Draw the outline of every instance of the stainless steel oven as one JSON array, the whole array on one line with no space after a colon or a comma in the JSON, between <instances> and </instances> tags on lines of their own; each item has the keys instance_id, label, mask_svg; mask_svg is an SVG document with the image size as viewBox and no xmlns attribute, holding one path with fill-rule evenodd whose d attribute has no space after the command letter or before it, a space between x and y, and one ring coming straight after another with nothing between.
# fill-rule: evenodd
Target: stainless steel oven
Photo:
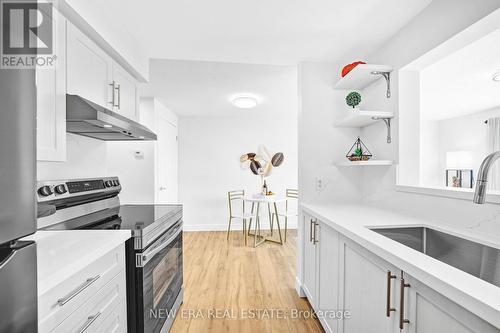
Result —
<instances>
[{"instance_id":1,"label":"stainless steel oven","mask_svg":"<svg viewBox=\"0 0 500 333\"><path fill-rule=\"evenodd\" d=\"M135 323L129 323L130 332L156 332L168 332L175 318L176 312L183 300L183 259L182 236L182 220L179 221L142 252L135 250L135 301L132 303L137 305L135 313L130 315L135 318Z\"/></svg>"},{"instance_id":2,"label":"stainless steel oven","mask_svg":"<svg viewBox=\"0 0 500 333\"><path fill-rule=\"evenodd\" d=\"M183 300L183 287L182 204L120 205L118 194L122 188L117 176L93 179L62 180L39 182L37 191L39 207L38 227L46 230L87 229L122 229L131 230L132 236L126 243L127 281L127 324L129 333L167 333Z\"/></svg>"}]
</instances>

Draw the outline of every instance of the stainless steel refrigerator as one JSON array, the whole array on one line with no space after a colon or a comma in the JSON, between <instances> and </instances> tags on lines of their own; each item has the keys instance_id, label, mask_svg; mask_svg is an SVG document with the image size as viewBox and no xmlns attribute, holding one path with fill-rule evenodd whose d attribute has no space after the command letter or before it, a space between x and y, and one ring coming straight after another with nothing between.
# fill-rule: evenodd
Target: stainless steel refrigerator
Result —
<instances>
[{"instance_id":1,"label":"stainless steel refrigerator","mask_svg":"<svg viewBox=\"0 0 500 333\"><path fill-rule=\"evenodd\" d=\"M0 69L0 332L16 333L21 332L37 332L37 273L36 244L28 241L20 241L19 239L36 231L36 201L35 197L36 175L36 98L35 71L23 69Z\"/></svg>"}]
</instances>

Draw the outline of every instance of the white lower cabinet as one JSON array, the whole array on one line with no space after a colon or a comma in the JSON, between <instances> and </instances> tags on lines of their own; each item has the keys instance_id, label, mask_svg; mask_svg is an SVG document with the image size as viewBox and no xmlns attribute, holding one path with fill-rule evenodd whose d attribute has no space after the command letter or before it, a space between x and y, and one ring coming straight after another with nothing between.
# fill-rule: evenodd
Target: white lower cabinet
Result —
<instances>
[{"instance_id":1,"label":"white lower cabinet","mask_svg":"<svg viewBox=\"0 0 500 333\"><path fill-rule=\"evenodd\" d=\"M441 333L445 332L462 333L500 333L500 329L496 328L474 314L368 250L364 247L320 221L312 215L302 214L302 269L301 288L316 312L321 323L326 332L353 333L366 333L370 332L385 333ZM340 320L331 315L332 311L341 310L350 317Z\"/></svg>"},{"instance_id":2,"label":"white lower cabinet","mask_svg":"<svg viewBox=\"0 0 500 333\"><path fill-rule=\"evenodd\" d=\"M398 280L400 273L396 268L345 237L341 237L340 246L340 259L338 267L339 283L339 309L349 312L350 318L338 321L339 325L338 332L347 333L370 332L396 332L395 327L399 313L396 309Z\"/></svg>"},{"instance_id":3,"label":"white lower cabinet","mask_svg":"<svg viewBox=\"0 0 500 333\"><path fill-rule=\"evenodd\" d=\"M81 332L126 332L126 280L125 257L125 245L123 244L98 258L86 266L75 270L75 272L43 292L38 298L38 329L39 333L50 332L58 333Z\"/></svg>"},{"instance_id":4,"label":"white lower cabinet","mask_svg":"<svg viewBox=\"0 0 500 333\"><path fill-rule=\"evenodd\" d=\"M126 324L125 312L123 310L123 306L126 302L126 294L125 271L122 271L109 282L76 311L62 322L53 332L56 333L81 332L124 332L126 326L123 322L124 319ZM119 320L115 320L118 316ZM120 326L121 330L117 330Z\"/></svg>"},{"instance_id":5,"label":"white lower cabinet","mask_svg":"<svg viewBox=\"0 0 500 333\"><path fill-rule=\"evenodd\" d=\"M316 262L317 258L317 251L316 242L314 236L317 220L310 216L304 214L304 223L303 228L304 232L303 243L303 275L302 288L313 308L317 308L317 300L316 296L317 290L317 271L316 267L318 266Z\"/></svg>"},{"instance_id":6,"label":"white lower cabinet","mask_svg":"<svg viewBox=\"0 0 500 333\"><path fill-rule=\"evenodd\" d=\"M404 319L408 319L408 323L404 323L402 332L415 333L441 333L445 332L462 333L498 333L500 330L468 311L464 308L448 299L409 275L404 273L404 282L409 286L405 288L404 311Z\"/></svg>"},{"instance_id":7,"label":"white lower cabinet","mask_svg":"<svg viewBox=\"0 0 500 333\"><path fill-rule=\"evenodd\" d=\"M317 231L318 263L317 271L318 277L318 287L317 306L316 311L319 312L319 318L326 332L339 332L337 327L338 321L336 318L339 307L338 300L338 281L339 253L339 234L334 230L323 223L319 222Z\"/></svg>"},{"instance_id":8,"label":"white lower cabinet","mask_svg":"<svg viewBox=\"0 0 500 333\"><path fill-rule=\"evenodd\" d=\"M304 272L304 281L302 288L314 310L318 313L318 316L323 326L327 332L337 332L337 321L335 317L338 306L338 277L337 273L338 269L338 233L317 219L305 214L303 227L304 233L303 241L304 249L304 264L303 268Z\"/></svg>"}]
</instances>

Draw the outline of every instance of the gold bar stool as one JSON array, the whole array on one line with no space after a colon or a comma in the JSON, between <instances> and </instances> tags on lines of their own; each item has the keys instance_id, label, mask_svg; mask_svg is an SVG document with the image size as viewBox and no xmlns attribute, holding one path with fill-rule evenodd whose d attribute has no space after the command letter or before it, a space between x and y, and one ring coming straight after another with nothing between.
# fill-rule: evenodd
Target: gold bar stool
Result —
<instances>
[{"instance_id":1,"label":"gold bar stool","mask_svg":"<svg viewBox=\"0 0 500 333\"><path fill-rule=\"evenodd\" d=\"M285 210L283 213L277 213L277 219L278 221L278 216L280 217L284 217L285 221L284 237L284 241L286 242L287 234L287 228L288 218L294 217L298 217L298 212L296 211L290 211L289 208L289 199L297 200L298 198L298 190L296 189L286 189L286 193ZM274 219L276 215L276 213L272 213L271 226L271 233L272 235L273 225Z\"/></svg>"},{"instance_id":2,"label":"gold bar stool","mask_svg":"<svg viewBox=\"0 0 500 333\"><path fill-rule=\"evenodd\" d=\"M244 190L237 190L228 192L229 214L229 221L227 235L227 240L229 240L230 229L231 227L231 223L233 219L238 219L242 220L243 227L244 241L245 245L247 245L246 220L250 220L250 225L252 220L255 216L253 212L254 212L254 204L252 203L251 213L245 213L245 202L244 197L245 193ZM234 213L233 208L233 204L235 204L235 201L240 201L241 205L242 213Z\"/></svg>"}]
</instances>

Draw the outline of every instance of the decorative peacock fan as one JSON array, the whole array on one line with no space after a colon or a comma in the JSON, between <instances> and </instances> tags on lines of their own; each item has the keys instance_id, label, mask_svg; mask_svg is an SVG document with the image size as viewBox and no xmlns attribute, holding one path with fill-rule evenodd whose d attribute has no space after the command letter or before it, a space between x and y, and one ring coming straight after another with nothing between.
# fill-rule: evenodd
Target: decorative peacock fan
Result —
<instances>
[{"instance_id":1,"label":"decorative peacock fan","mask_svg":"<svg viewBox=\"0 0 500 333\"><path fill-rule=\"evenodd\" d=\"M270 176L272 172L274 167L279 167L283 163L284 159L283 153L279 152L271 155L265 146L261 145L258 148L258 153L247 153L241 156L240 159L242 169L246 169L249 168L254 175L258 175L264 178Z\"/></svg>"}]
</instances>

